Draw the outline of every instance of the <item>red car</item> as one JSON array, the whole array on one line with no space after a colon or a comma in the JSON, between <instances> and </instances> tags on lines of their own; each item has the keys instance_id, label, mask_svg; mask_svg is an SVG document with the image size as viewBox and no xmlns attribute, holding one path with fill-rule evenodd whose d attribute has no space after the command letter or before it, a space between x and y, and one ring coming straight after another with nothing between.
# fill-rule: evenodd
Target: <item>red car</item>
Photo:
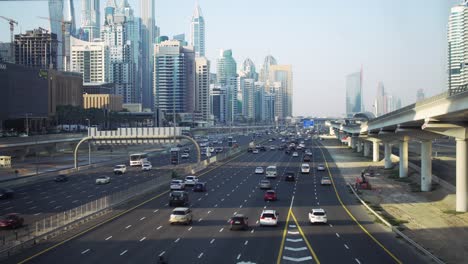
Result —
<instances>
[{"instance_id":1,"label":"red car","mask_svg":"<svg viewBox=\"0 0 468 264\"><path fill-rule=\"evenodd\" d=\"M0 220L0 228L17 228L22 226L24 221L24 219L17 214L13 213L12 213L2 217Z\"/></svg>"},{"instance_id":2,"label":"red car","mask_svg":"<svg viewBox=\"0 0 468 264\"><path fill-rule=\"evenodd\" d=\"M264 200L267 201L275 201L277 200L277 196L275 191L273 190L269 190L265 192L264 196Z\"/></svg>"}]
</instances>

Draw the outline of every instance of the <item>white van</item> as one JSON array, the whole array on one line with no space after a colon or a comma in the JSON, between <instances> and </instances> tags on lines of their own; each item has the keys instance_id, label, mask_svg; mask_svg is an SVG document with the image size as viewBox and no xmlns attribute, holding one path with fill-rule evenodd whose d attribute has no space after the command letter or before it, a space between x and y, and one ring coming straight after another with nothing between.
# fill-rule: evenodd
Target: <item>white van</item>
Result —
<instances>
[{"instance_id":1,"label":"white van","mask_svg":"<svg viewBox=\"0 0 468 264\"><path fill-rule=\"evenodd\" d=\"M304 162L301 166L301 173L306 174L308 174L310 172L310 168L309 164L305 163Z\"/></svg>"},{"instance_id":2,"label":"white van","mask_svg":"<svg viewBox=\"0 0 468 264\"><path fill-rule=\"evenodd\" d=\"M266 178L276 178L277 174L277 167L275 166L268 166L266 169Z\"/></svg>"}]
</instances>

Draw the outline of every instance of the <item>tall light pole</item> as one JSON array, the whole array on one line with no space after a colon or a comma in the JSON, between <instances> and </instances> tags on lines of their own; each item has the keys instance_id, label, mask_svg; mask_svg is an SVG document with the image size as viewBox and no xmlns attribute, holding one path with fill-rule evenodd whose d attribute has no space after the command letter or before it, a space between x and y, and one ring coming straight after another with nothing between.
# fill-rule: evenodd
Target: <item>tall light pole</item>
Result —
<instances>
[{"instance_id":1,"label":"tall light pole","mask_svg":"<svg viewBox=\"0 0 468 264\"><path fill-rule=\"evenodd\" d=\"M88 139L88 165L91 165L91 153L90 142ZM88 122L87 132L88 130L88 138L90 135L90 119L86 118L88 119L84 119Z\"/></svg>"},{"instance_id":2,"label":"tall light pole","mask_svg":"<svg viewBox=\"0 0 468 264\"><path fill-rule=\"evenodd\" d=\"M25 114L26 118L26 135L29 136L29 118L28 118L31 113L27 113Z\"/></svg>"}]
</instances>

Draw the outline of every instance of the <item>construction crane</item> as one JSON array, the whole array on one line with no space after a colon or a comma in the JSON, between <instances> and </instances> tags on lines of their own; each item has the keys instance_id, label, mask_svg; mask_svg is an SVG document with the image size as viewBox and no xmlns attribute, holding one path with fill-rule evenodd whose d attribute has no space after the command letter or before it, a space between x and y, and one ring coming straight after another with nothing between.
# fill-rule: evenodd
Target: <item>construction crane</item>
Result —
<instances>
[{"instance_id":1,"label":"construction crane","mask_svg":"<svg viewBox=\"0 0 468 264\"><path fill-rule=\"evenodd\" d=\"M40 27L39 27L38 29L44 32L48 33L50 31L44 28Z\"/></svg>"},{"instance_id":2,"label":"construction crane","mask_svg":"<svg viewBox=\"0 0 468 264\"><path fill-rule=\"evenodd\" d=\"M11 43L15 42L14 41L14 28L15 24L18 25L18 22L10 18L4 17L5 16L0 16L2 18L8 21L10 26L10 33Z\"/></svg>"}]
</instances>

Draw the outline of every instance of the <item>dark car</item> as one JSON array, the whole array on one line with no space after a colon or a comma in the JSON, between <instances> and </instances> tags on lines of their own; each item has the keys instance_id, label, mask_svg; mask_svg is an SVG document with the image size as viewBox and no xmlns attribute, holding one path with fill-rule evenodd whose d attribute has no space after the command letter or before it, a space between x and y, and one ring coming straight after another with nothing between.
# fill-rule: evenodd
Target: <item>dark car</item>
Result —
<instances>
[{"instance_id":1,"label":"dark car","mask_svg":"<svg viewBox=\"0 0 468 264\"><path fill-rule=\"evenodd\" d=\"M169 202L169 206L174 206L178 207L185 206L189 204L188 193L184 191L172 191L169 196L170 196Z\"/></svg>"},{"instance_id":2,"label":"dark car","mask_svg":"<svg viewBox=\"0 0 468 264\"><path fill-rule=\"evenodd\" d=\"M54 181L57 182L64 182L68 181L68 177L65 175L57 175L59 176L55 177Z\"/></svg>"},{"instance_id":3,"label":"dark car","mask_svg":"<svg viewBox=\"0 0 468 264\"><path fill-rule=\"evenodd\" d=\"M248 225L248 217L245 216L241 214L236 214L231 218L229 222L230 224L230 230L247 230L249 226Z\"/></svg>"},{"instance_id":4,"label":"dark car","mask_svg":"<svg viewBox=\"0 0 468 264\"><path fill-rule=\"evenodd\" d=\"M269 190L265 192L264 197L264 201L276 201L277 199L277 195L275 191L273 190Z\"/></svg>"},{"instance_id":5,"label":"dark car","mask_svg":"<svg viewBox=\"0 0 468 264\"><path fill-rule=\"evenodd\" d=\"M260 146L259 149L261 151L266 151L267 150L265 146Z\"/></svg>"},{"instance_id":6,"label":"dark car","mask_svg":"<svg viewBox=\"0 0 468 264\"><path fill-rule=\"evenodd\" d=\"M22 226L24 221L24 219L17 214L13 213L12 213L2 217L0 220L0 228L17 228Z\"/></svg>"},{"instance_id":7,"label":"dark car","mask_svg":"<svg viewBox=\"0 0 468 264\"><path fill-rule=\"evenodd\" d=\"M310 156L306 155L303 157L303 161L306 162L310 162L311 160Z\"/></svg>"},{"instance_id":8,"label":"dark car","mask_svg":"<svg viewBox=\"0 0 468 264\"><path fill-rule=\"evenodd\" d=\"M253 152L254 148L250 147L247 149L248 154L249 153Z\"/></svg>"},{"instance_id":9,"label":"dark car","mask_svg":"<svg viewBox=\"0 0 468 264\"><path fill-rule=\"evenodd\" d=\"M193 190L195 192L205 192L207 190L206 185L206 183L204 182L198 182L194 185Z\"/></svg>"},{"instance_id":10,"label":"dark car","mask_svg":"<svg viewBox=\"0 0 468 264\"><path fill-rule=\"evenodd\" d=\"M4 188L0 188L0 199L5 199L12 198L14 195L14 191L12 189Z\"/></svg>"},{"instance_id":11,"label":"dark car","mask_svg":"<svg viewBox=\"0 0 468 264\"><path fill-rule=\"evenodd\" d=\"M284 177L285 179L285 181L293 181L291 182L295 181L295 173L293 172L286 172Z\"/></svg>"}]
</instances>

